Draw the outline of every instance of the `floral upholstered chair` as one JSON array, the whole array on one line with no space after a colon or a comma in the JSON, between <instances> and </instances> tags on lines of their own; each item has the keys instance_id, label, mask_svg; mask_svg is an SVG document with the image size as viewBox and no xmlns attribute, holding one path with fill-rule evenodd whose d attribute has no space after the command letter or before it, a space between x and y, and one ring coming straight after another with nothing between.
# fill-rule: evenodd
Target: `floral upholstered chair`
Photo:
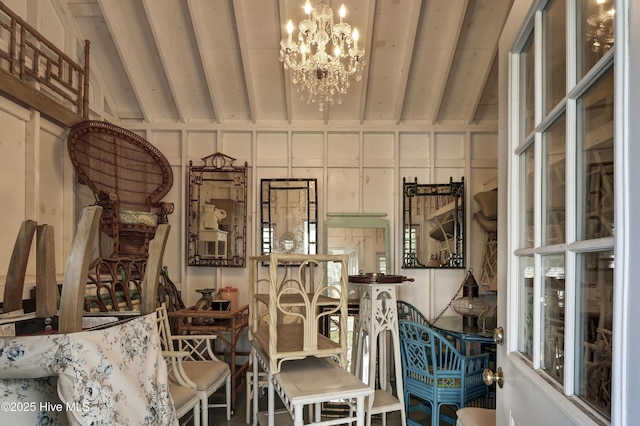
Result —
<instances>
[{"instance_id":1,"label":"floral upholstered chair","mask_svg":"<svg viewBox=\"0 0 640 426\"><path fill-rule=\"evenodd\" d=\"M159 337L155 330L155 314L150 314L115 323L105 328L83 330L82 302L89 263L102 209L98 205L84 208L75 233L65 271L59 310L58 330L36 335L22 335L0 339L0 394L7 410L0 410L0 424L73 425L101 424L178 425L176 408ZM191 406L181 406L199 412L200 393L194 388L191 392Z\"/></svg>"}]
</instances>

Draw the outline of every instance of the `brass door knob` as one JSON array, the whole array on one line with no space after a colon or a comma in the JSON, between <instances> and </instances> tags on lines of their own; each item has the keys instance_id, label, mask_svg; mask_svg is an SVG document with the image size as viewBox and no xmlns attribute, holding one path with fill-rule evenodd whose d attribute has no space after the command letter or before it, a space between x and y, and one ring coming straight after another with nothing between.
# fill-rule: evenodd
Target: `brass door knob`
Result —
<instances>
[{"instance_id":1,"label":"brass door knob","mask_svg":"<svg viewBox=\"0 0 640 426\"><path fill-rule=\"evenodd\" d=\"M493 339L496 344L501 344L503 343L504 331L503 327L498 327L494 329L493 335Z\"/></svg>"},{"instance_id":2,"label":"brass door knob","mask_svg":"<svg viewBox=\"0 0 640 426\"><path fill-rule=\"evenodd\" d=\"M495 373L490 369L486 368L483 372L483 379L484 383L488 386L492 385L495 381L500 388L502 388L504 383L502 368L499 366Z\"/></svg>"}]
</instances>

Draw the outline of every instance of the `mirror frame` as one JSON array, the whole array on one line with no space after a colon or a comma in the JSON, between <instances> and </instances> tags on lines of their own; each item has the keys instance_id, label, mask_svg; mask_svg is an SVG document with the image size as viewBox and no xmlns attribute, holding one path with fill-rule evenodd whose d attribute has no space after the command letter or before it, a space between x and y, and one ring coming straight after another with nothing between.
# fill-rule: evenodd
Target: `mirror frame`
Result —
<instances>
[{"instance_id":1,"label":"mirror frame","mask_svg":"<svg viewBox=\"0 0 640 426\"><path fill-rule=\"evenodd\" d=\"M459 182L454 182L452 177L448 184L419 184L417 177L410 183L403 177L403 230L402 234L403 250L403 268L412 269L432 268L437 269L458 269L466 267L465 258L465 223L464 178ZM437 258L435 251L428 250L420 256L417 252L421 247L430 244L424 239L432 238L431 234L439 227L443 239L441 245L446 241L446 248L439 250ZM423 205L422 219L415 218L414 203L423 197L443 197L442 201L437 199L431 212L426 212L427 207ZM436 220L446 214L450 214L452 222L450 232L442 226L444 222L433 224L429 227L427 222ZM420 235L413 239L408 238L415 225L422 225ZM442 253L448 253L448 258L442 261Z\"/></svg>"},{"instance_id":2,"label":"mirror frame","mask_svg":"<svg viewBox=\"0 0 640 426\"><path fill-rule=\"evenodd\" d=\"M188 175L187 224L187 266L244 267L246 258L247 189L247 178L248 162L241 166L233 166L235 159L219 152L202 158L203 165L195 166L189 160ZM212 194L217 197L209 200L220 200L223 208L219 210L213 203L213 208L203 217L202 211L207 204L205 200L200 199L205 184L207 188L206 193ZM204 234L207 254L203 254L204 250L201 239ZM212 244L214 248L214 255L209 254L209 248ZM219 247L224 247L224 255L218 254ZM204 225L206 218L210 225Z\"/></svg>"},{"instance_id":3,"label":"mirror frame","mask_svg":"<svg viewBox=\"0 0 640 426\"><path fill-rule=\"evenodd\" d=\"M324 249L328 254L328 240L329 228L380 228L384 229L385 235L385 242L386 274L388 274L392 266L390 262L391 258L390 253L390 228L388 219L383 219L388 215L385 213L326 213L327 218L324 223ZM377 271L362 271L365 272L379 272Z\"/></svg>"},{"instance_id":4,"label":"mirror frame","mask_svg":"<svg viewBox=\"0 0 640 426\"><path fill-rule=\"evenodd\" d=\"M260 190L260 209L261 221L260 228L261 254L266 255L274 253L318 254L318 207L317 198L318 188L316 178L278 178L276 179L261 179ZM282 207L279 203L278 193L284 193L288 195L288 191L296 191L303 191L305 200L301 203L297 203L297 209L288 203L285 207L286 211L285 217L287 221L286 229L277 242L273 232L277 230L279 217L278 210ZM295 229L300 229L307 234L306 245L303 237L297 244L293 241L296 237ZM283 239L287 234L291 235L291 248L287 247L288 241ZM289 222L290 217L295 220Z\"/></svg>"}]
</instances>

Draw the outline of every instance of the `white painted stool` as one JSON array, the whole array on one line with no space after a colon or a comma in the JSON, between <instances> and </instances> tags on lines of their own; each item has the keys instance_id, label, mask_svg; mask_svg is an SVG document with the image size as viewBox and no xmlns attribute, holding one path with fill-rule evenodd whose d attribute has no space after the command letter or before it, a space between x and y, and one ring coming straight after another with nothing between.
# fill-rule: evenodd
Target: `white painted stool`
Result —
<instances>
[{"instance_id":1,"label":"white painted stool","mask_svg":"<svg viewBox=\"0 0 640 426\"><path fill-rule=\"evenodd\" d=\"M457 419L456 426L496 426L496 411L492 409L481 408L477 407L466 407L456 411Z\"/></svg>"}]
</instances>

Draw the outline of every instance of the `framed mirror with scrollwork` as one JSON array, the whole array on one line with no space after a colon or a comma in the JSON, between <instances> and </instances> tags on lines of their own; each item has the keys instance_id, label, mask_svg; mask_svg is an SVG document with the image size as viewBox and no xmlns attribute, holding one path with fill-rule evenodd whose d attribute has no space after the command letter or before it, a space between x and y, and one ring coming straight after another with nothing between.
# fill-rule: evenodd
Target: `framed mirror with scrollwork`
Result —
<instances>
[{"instance_id":1,"label":"framed mirror with scrollwork","mask_svg":"<svg viewBox=\"0 0 640 426\"><path fill-rule=\"evenodd\" d=\"M234 166L235 159L221 153L217 153L202 158L203 164L196 166L190 160L188 170L188 198L187 202L188 220L188 266L244 267L246 255L247 178L247 162L242 166Z\"/></svg>"},{"instance_id":2,"label":"framed mirror with scrollwork","mask_svg":"<svg viewBox=\"0 0 640 426\"><path fill-rule=\"evenodd\" d=\"M261 179L261 233L262 237L261 252L264 255L275 253L317 254L317 224L318 220L317 197L317 179Z\"/></svg>"},{"instance_id":3,"label":"framed mirror with scrollwork","mask_svg":"<svg viewBox=\"0 0 640 426\"><path fill-rule=\"evenodd\" d=\"M419 184L417 178L412 181L403 180L403 268L465 268L465 243L464 182L464 178L455 183L451 177L449 184Z\"/></svg>"}]
</instances>

